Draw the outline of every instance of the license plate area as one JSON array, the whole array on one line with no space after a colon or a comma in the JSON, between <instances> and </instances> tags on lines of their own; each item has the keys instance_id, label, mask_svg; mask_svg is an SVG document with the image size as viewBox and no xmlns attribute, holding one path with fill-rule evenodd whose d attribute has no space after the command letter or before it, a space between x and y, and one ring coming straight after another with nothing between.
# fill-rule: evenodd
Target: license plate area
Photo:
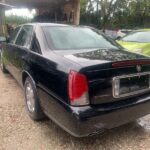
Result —
<instances>
[{"instance_id":1,"label":"license plate area","mask_svg":"<svg viewBox=\"0 0 150 150\"><path fill-rule=\"evenodd\" d=\"M118 98L125 97L138 94L143 93L147 91L150 91L150 72L146 73L141 73L128 75L115 77L113 79L113 96L114 98Z\"/></svg>"}]
</instances>

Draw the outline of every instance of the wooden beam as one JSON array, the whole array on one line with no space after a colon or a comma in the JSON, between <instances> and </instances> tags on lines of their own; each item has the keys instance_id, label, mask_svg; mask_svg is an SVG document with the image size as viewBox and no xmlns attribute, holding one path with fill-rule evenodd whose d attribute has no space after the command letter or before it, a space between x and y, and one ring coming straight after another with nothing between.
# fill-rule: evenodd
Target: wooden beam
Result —
<instances>
[{"instance_id":1,"label":"wooden beam","mask_svg":"<svg viewBox=\"0 0 150 150\"><path fill-rule=\"evenodd\" d=\"M12 5L16 7L25 8L23 7L32 8L48 8L50 6L57 5L61 4L66 3L66 0L5 0L6 4Z\"/></svg>"},{"instance_id":2,"label":"wooden beam","mask_svg":"<svg viewBox=\"0 0 150 150\"><path fill-rule=\"evenodd\" d=\"M4 35L5 33L4 25L5 21L4 22L5 14L5 13L3 9L0 9L0 34Z\"/></svg>"},{"instance_id":3,"label":"wooden beam","mask_svg":"<svg viewBox=\"0 0 150 150\"><path fill-rule=\"evenodd\" d=\"M79 25L80 23L80 0L73 0L74 12L74 22L73 20L74 25Z\"/></svg>"}]
</instances>

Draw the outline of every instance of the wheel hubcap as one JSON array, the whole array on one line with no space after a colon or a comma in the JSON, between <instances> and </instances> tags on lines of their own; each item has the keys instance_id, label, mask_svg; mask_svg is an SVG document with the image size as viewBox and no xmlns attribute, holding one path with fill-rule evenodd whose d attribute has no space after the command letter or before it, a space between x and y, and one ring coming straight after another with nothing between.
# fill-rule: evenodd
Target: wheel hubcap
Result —
<instances>
[{"instance_id":1,"label":"wheel hubcap","mask_svg":"<svg viewBox=\"0 0 150 150\"><path fill-rule=\"evenodd\" d=\"M34 112L35 110L35 98L33 89L31 83L27 83L26 88L26 94L27 106L30 112Z\"/></svg>"}]
</instances>

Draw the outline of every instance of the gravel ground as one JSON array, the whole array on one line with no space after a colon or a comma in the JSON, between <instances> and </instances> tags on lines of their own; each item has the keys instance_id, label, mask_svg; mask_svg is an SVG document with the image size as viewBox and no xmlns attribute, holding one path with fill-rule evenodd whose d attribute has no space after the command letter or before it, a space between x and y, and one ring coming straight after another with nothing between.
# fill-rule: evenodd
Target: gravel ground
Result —
<instances>
[{"instance_id":1,"label":"gravel ground","mask_svg":"<svg viewBox=\"0 0 150 150\"><path fill-rule=\"evenodd\" d=\"M79 139L72 137L68 134L62 130L56 125L49 120L42 122L35 122L30 119L27 114L24 102L23 92L14 79L9 75L3 75L0 70L0 150L65 150L106 150L149 150L150 148L150 116L147 116L137 121L121 127L110 130L101 135L96 135L96 136Z\"/></svg>"}]
</instances>

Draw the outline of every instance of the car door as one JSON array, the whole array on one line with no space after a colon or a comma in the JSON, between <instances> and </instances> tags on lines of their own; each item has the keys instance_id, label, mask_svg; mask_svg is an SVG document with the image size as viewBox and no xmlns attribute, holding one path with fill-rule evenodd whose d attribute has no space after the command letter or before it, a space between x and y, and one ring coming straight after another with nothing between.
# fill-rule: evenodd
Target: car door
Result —
<instances>
[{"instance_id":1,"label":"car door","mask_svg":"<svg viewBox=\"0 0 150 150\"><path fill-rule=\"evenodd\" d=\"M14 52L16 47L15 42L18 35L20 31L21 27L22 26L20 26L16 28L13 33L10 37L8 42L5 44L4 43L3 49L3 53L5 64L6 67L8 71L12 74L15 74L13 73L14 71L13 61L15 58Z\"/></svg>"},{"instance_id":2,"label":"car door","mask_svg":"<svg viewBox=\"0 0 150 150\"><path fill-rule=\"evenodd\" d=\"M22 82L22 71L25 69L26 65L28 59L29 47L31 43L32 36L33 30L33 26L31 25L24 25L21 29L21 31L20 31L18 36L15 42L15 46L16 46L13 52L14 57L13 62L14 70L13 74L17 81L21 84Z\"/></svg>"}]
</instances>

